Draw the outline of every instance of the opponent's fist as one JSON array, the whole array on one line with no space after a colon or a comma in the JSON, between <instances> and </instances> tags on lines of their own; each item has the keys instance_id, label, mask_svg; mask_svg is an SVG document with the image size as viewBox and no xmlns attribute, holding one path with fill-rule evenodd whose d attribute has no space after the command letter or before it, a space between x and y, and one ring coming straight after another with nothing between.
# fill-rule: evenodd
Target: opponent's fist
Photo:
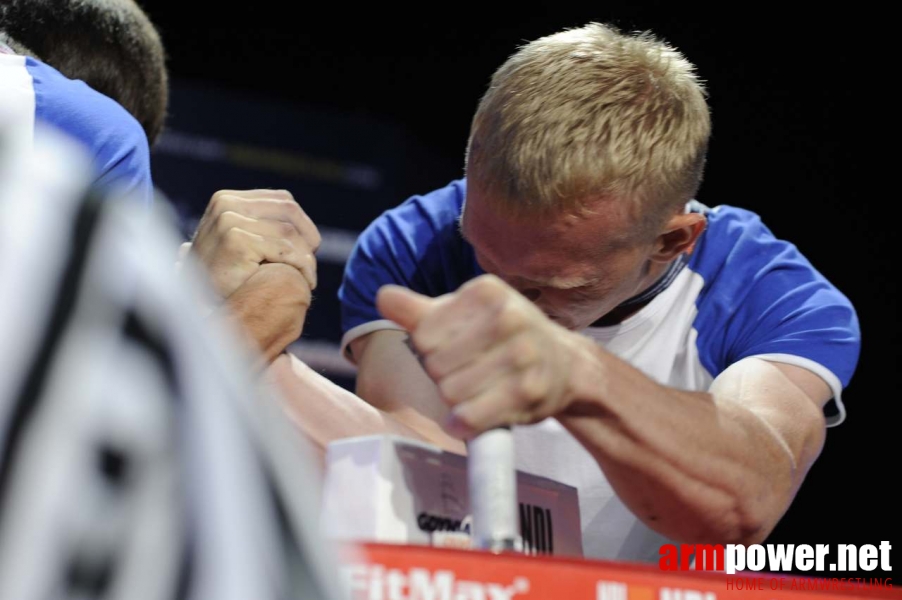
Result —
<instances>
[{"instance_id":1,"label":"opponent's fist","mask_svg":"<svg viewBox=\"0 0 902 600\"><path fill-rule=\"evenodd\" d=\"M267 263L262 265L240 286L228 298L226 308L232 316L238 319L246 334L262 354L267 364L275 360L284 349L301 335L307 312L311 303L311 288L305 277L294 267L280 263Z\"/></svg>"},{"instance_id":2,"label":"opponent's fist","mask_svg":"<svg viewBox=\"0 0 902 600\"><path fill-rule=\"evenodd\" d=\"M316 227L288 191L280 190L251 190L245 191L223 190L213 195L202 217L190 249L206 267L214 288L223 299L227 298L265 263L281 263L294 267L305 277L311 290L315 289L317 281L315 253L322 240Z\"/></svg>"}]
</instances>

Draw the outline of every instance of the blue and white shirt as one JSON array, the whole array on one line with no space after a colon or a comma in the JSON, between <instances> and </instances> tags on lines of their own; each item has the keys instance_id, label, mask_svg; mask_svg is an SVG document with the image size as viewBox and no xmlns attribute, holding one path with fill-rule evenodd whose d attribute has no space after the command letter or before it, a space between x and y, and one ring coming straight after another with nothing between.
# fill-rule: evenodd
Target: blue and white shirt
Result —
<instances>
[{"instance_id":1,"label":"blue and white shirt","mask_svg":"<svg viewBox=\"0 0 902 600\"><path fill-rule=\"evenodd\" d=\"M30 148L33 143L36 125L45 124L55 127L81 143L93 157L95 169L95 183L103 187L114 187L121 192L150 206L153 198L149 146L144 130L128 111L112 99L96 91L80 80L71 80L50 66L31 57L14 54L5 46L0 43L0 153Z\"/></svg>"},{"instance_id":2,"label":"blue and white shirt","mask_svg":"<svg viewBox=\"0 0 902 600\"><path fill-rule=\"evenodd\" d=\"M702 392L732 363L753 356L807 368L821 377L834 392L827 424L838 425L846 416L841 396L857 365L861 336L857 316L849 300L818 272L793 244L777 239L756 214L740 208L720 206L707 211L708 224L687 263L667 288L632 316L614 326L586 328L582 333L664 385ZM379 329L399 328L381 317L375 307L375 294L383 284L399 284L432 297L451 292L468 280L482 273L471 246L460 236L458 224L467 190L464 179L423 196L416 196L379 216L361 235L348 262L339 295L342 309L343 351L353 339ZM642 524L616 497L595 460L555 419L548 419L536 425L515 428L518 468L574 486L579 490L585 555L592 557L657 562L659 545L668 541Z\"/></svg>"}]
</instances>

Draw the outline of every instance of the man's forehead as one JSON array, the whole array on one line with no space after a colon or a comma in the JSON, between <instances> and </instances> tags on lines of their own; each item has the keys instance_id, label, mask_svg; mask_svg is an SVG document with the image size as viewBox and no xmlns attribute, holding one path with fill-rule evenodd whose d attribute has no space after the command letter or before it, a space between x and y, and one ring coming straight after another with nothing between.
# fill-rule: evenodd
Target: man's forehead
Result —
<instances>
[{"instance_id":1,"label":"man's forehead","mask_svg":"<svg viewBox=\"0 0 902 600\"><path fill-rule=\"evenodd\" d=\"M633 238L632 220L628 206L622 202L606 199L585 202L583 208L578 211L546 211L531 213L518 213L508 209L509 203L501 203L468 191L458 225L462 235L472 243L471 237L481 237L486 234L502 236L506 239L525 232L535 244L562 246L572 246L576 249L584 249L587 245L599 251L621 246Z\"/></svg>"},{"instance_id":2,"label":"man's forehead","mask_svg":"<svg viewBox=\"0 0 902 600\"><path fill-rule=\"evenodd\" d=\"M472 245L480 262L486 269L508 277L516 277L522 284L563 289L577 288L596 283L605 256L617 247L605 232L613 228L611 223L585 223L584 218L599 219L604 215L575 216L571 215L548 219L506 215L490 208L486 209L480 200L465 210L458 222L461 236Z\"/></svg>"}]
</instances>

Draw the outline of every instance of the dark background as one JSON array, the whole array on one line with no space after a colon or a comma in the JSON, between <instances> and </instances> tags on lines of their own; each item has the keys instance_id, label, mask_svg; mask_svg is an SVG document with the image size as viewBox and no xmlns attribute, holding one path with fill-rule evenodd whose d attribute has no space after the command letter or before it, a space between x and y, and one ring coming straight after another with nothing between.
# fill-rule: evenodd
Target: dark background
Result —
<instances>
[{"instance_id":1,"label":"dark background","mask_svg":"<svg viewBox=\"0 0 902 600\"><path fill-rule=\"evenodd\" d=\"M243 3L240 8L203 14L194 4L156 1L142 3L162 32L174 85L171 129L281 148L371 166L381 173L378 185L368 190L297 176L286 184L276 175L239 176L225 164L201 176L176 154L155 153L156 183L176 202L197 211L218 187L290 187L316 223L360 231L376 214L415 193L424 193L460 176L470 117L494 69L524 41L596 19L628 29L650 29L684 52L707 82L714 127L705 181L698 197L704 204L734 204L757 211L778 236L791 239L857 305L863 333L863 349L858 371L843 397L849 414L846 423L829 432L825 448L790 510L768 541L788 543L902 543L899 530L897 418L900 404L893 378L898 375L896 269L890 265L896 226L884 213L889 189L881 189L869 149L889 126L870 104L878 85L870 73L873 48L865 28L846 11L794 17L736 6L732 14L696 16L680 10L613 2L591 11L538 6L495 17L445 4L396 14L339 6L301 14L282 3ZM328 270L315 311L323 325L305 337L335 340L334 290L341 272L339 265ZM858 572L861 577L892 577L892 572ZM335 376L345 386L351 381L346 373ZM897 546L891 554L898 564L902 551Z\"/></svg>"}]
</instances>

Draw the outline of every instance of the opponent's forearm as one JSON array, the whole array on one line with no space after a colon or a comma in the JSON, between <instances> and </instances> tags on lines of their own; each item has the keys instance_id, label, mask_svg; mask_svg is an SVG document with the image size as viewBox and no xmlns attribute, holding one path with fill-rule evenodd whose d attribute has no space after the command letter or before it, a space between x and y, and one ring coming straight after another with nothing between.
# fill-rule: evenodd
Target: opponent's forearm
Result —
<instances>
[{"instance_id":1,"label":"opponent's forearm","mask_svg":"<svg viewBox=\"0 0 902 600\"><path fill-rule=\"evenodd\" d=\"M260 353L266 364L271 362L300 336L311 300L311 289L305 278L294 267L279 263L269 263L260 266L244 283L227 298L221 309L225 316L234 320L248 343Z\"/></svg>"},{"instance_id":2,"label":"opponent's forearm","mask_svg":"<svg viewBox=\"0 0 902 600\"><path fill-rule=\"evenodd\" d=\"M770 532L795 491L796 474L793 454L755 415L736 402L716 403L712 394L684 392L658 384L628 364L593 345L582 352L575 380L577 399L558 420L593 454L620 498L646 525L678 541L719 543L760 541Z\"/></svg>"},{"instance_id":3,"label":"opponent's forearm","mask_svg":"<svg viewBox=\"0 0 902 600\"><path fill-rule=\"evenodd\" d=\"M335 384L310 368L292 354L283 354L272 363L265 373L269 382L275 385L285 401L287 414L320 455L324 454L326 446L333 440L362 435L391 434L433 443L437 442L392 415L375 408L356 395Z\"/></svg>"}]
</instances>

